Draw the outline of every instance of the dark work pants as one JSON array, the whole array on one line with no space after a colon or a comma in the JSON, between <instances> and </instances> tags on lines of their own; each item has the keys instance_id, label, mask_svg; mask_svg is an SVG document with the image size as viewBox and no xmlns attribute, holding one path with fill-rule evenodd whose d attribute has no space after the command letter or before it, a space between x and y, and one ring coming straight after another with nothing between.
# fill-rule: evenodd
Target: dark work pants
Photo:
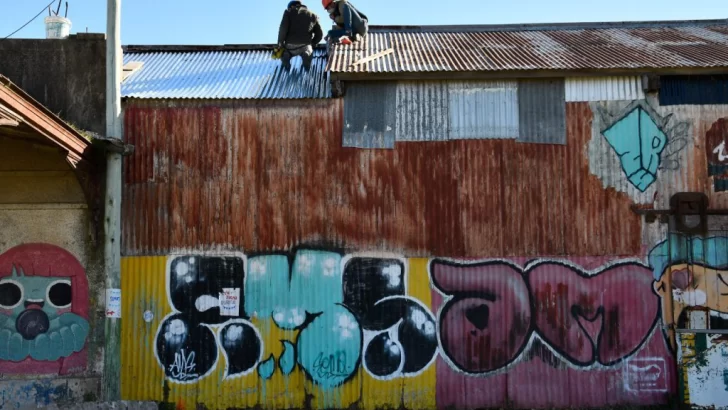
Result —
<instances>
[{"instance_id":1,"label":"dark work pants","mask_svg":"<svg viewBox=\"0 0 728 410\"><path fill-rule=\"evenodd\" d=\"M286 48L281 58L283 68L287 71L290 71L291 65L291 59L296 56L300 56L302 59L303 67L307 72L310 68L312 63L313 55L313 47L310 45L303 46L291 46L291 48Z\"/></svg>"}]
</instances>

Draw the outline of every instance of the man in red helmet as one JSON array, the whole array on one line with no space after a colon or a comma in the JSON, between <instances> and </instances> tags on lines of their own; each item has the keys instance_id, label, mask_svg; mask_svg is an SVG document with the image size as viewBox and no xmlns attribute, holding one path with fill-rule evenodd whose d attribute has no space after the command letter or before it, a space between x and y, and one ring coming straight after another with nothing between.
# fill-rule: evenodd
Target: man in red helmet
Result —
<instances>
[{"instance_id":1,"label":"man in red helmet","mask_svg":"<svg viewBox=\"0 0 728 410\"><path fill-rule=\"evenodd\" d=\"M328 37L334 41L344 44L348 44L354 41L358 41L368 34L368 17L357 9L348 0L322 0L322 4L336 24L337 28L328 32Z\"/></svg>"},{"instance_id":2,"label":"man in red helmet","mask_svg":"<svg viewBox=\"0 0 728 410\"><path fill-rule=\"evenodd\" d=\"M278 43L278 47L285 49L281 57L282 65L286 71L290 71L291 66L290 61L293 56L301 56L303 62L303 66L306 71L310 69L313 57L313 47L319 43L323 37L323 32L320 25L318 17L299 1L290 1L283 15L279 30Z\"/></svg>"}]
</instances>

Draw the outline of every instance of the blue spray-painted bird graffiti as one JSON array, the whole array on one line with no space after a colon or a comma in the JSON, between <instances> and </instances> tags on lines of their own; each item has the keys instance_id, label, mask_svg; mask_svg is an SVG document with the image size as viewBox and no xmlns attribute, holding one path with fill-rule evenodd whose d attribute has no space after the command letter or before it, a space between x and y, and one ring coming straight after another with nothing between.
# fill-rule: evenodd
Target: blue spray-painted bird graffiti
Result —
<instances>
[{"instance_id":1,"label":"blue spray-painted bird graffiti","mask_svg":"<svg viewBox=\"0 0 728 410\"><path fill-rule=\"evenodd\" d=\"M640 191L644 192L656 181L662 153L668 142L668 138L649 113L641 106L637 106L619 119L602 133L619 157L623 170L631 184Z\"/></svg>"}]
</instances>

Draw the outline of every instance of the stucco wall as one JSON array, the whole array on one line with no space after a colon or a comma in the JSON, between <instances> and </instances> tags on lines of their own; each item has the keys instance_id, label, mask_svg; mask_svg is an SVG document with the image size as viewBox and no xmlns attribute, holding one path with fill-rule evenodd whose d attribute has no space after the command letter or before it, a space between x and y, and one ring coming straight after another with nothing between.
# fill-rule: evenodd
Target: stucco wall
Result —
<instances>
[{"instance_id":1,"label":"stucco wall","mask_svg":"<svg viewBox=\"0 0 728 410\"><path fill-rule=\"evenodd\" d=\"M4 296L0 298L0 380L0 407L26 408L99 399L103 360L103 284L101 247L92 240L89 211L83 191L73 171L60 151L41 142L0 136L0 249L0 285ZM33 311L48 318L46 328L42 329L43 320ZM28 324L33 320L41 324L41 329Z\"/></svg>"},{"instance_id":2,"label":"stucco wall","mask_svg":"<svg viewBox=\"0 0 728 410\"><path fill-rule=\"evenodd\" d=\"M101 134L105 133L105 72L106 68L105 53L105 36L101 34L78 34L64 40L26 39L8 39L0 42L0 74L4 75L49 109L77 127Z\"/></svg>"}]
</instances>

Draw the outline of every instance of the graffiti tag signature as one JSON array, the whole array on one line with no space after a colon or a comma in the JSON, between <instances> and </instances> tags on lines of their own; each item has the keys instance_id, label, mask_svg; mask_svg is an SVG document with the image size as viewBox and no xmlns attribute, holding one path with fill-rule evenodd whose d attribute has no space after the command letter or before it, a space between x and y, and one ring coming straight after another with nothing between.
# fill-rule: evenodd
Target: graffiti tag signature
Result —
<instances>
[{"instance_id":1,"label":"graffiti tag signature","mask_svg":"<svg viewBox=\"0 0 728 410\"><path fill-rule=\"evenodd\" d=\"M326 379L341 377L348 377L351 372L347 369L346 360L346 353L343 351L338 351L334 354L324 355L324 351L319 354L313 365L313 370L319 378Z\"/></svg>"},{"instance_id":2,"label":"graffiti tag signature","mask_svg":"<svg viewBox=\"0 0 728 410\"><path fill-rule=\"evenodd\" d=\"M174 379L181 380L197 379L198 375L195 371L195 352L190 352L186 356L184 348L179 352L175 353L175 358L174 362L170 367L170 371L171 375Z\"/></svg>"},{"instance_id":3,"label":"graffiti tag signature","mask_svg":"<svg viewBox=\"0 0 728 410\"><path fill-rule=\"evenodd\" d=\"M713 153L718 154L718 160L722 162L728 159L728 155L725 155L725 141L722 141L713 151Z\"/></svg>"}]
</instances>

